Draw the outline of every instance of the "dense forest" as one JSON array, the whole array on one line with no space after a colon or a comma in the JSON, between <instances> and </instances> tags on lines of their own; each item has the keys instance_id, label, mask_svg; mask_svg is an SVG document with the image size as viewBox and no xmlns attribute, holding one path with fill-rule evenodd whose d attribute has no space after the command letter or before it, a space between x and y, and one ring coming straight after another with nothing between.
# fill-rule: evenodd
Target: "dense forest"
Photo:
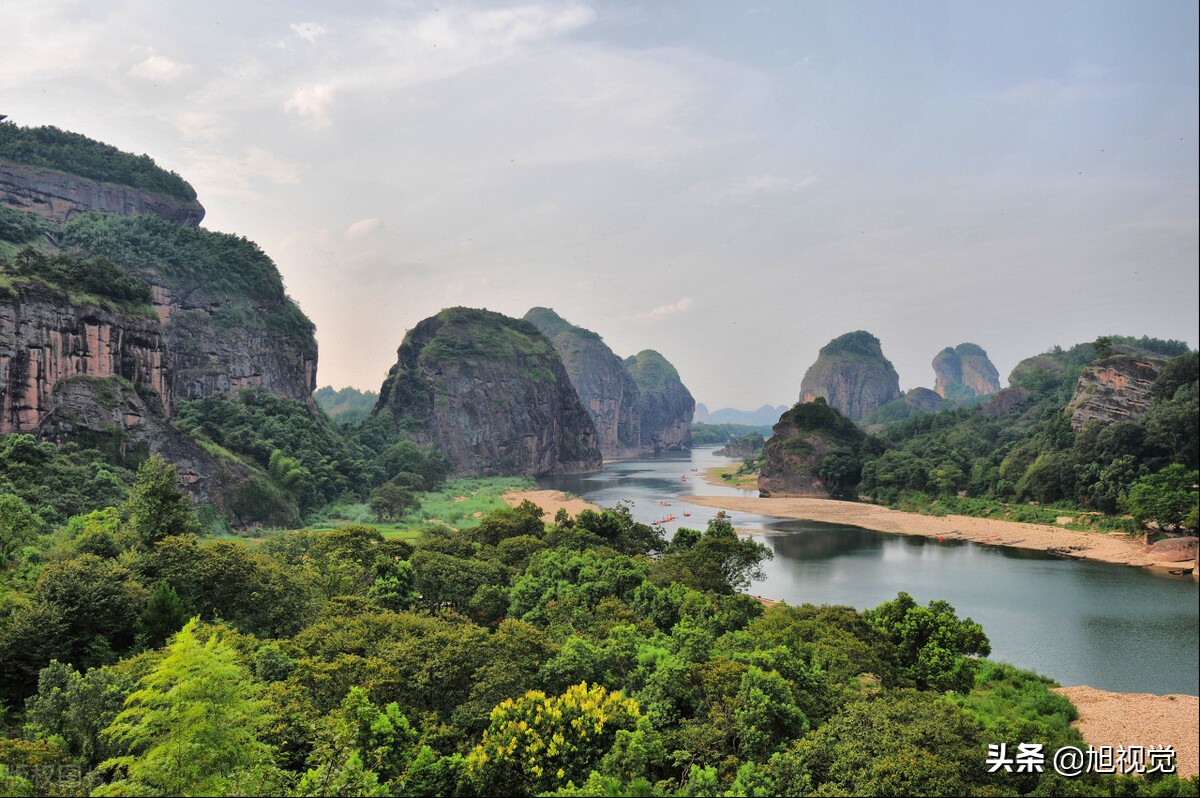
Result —
<instances>
[{"instance_id":1,"label":"dense forest","mask_svg":"<svg viewBox=\"0 0 1200 798\"><path fill-rule=\"evenodd\" d=\"M621 507L546 520L533 504L495 511L465 530L430 525L410 540L386 538L367 526L277 534L255 549L231 540L205 540L170 466L153 457L142 465L126 502L73 517L57 527L40 526L24 499L3 497L4 619L0 626L0 682L9 735L0 746L0 788L7 794L533 795L1019 794L1056 795L1196 795L1196 783L1156 774L1143 778L1090 775L1068 780L1052 772L988 772L987 744L1081 745L1071 705L1038 676L981 658L990 651L985 631L942 601L920 606L904 593L874 609L778 605L768 610L742 592L768 552L717 518L704 530L679 530L670 542Z\"/></svg>"}]
</instances>

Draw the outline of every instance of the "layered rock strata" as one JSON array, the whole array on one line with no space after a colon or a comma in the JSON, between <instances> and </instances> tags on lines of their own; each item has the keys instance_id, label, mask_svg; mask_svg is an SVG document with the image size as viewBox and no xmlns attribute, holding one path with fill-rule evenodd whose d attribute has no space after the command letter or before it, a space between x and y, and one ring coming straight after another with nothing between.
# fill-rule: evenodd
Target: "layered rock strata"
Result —
<instances>
[{"instance_id":1,"label":"layered rock strata","mask_svg":"<svg viewBox=\"0 0 1200 798\"><path fill-rule=\"evenodd\" d=\"M204 208L197 201L187 202L125 186L98 181L63 172L14 162L0 157L0 204L23 211L36 213L60 224L67 222L79 214L91 211L124 216L151 214L185 226L198 227L204 216Z\"/></svg>"},{"instance_id":2,"label":"layered rock strata","mask_svg":"<svg viewBox=\"0 0 1200 798\"><path fill-rule=\"evenodd\" d=\"M1091 363L1080 376L1073 395L1068 405L1073 429L1078 430L1091 421L1108 424L1118 421L1136 421L1145 417L1151 409L1153 385L1166 360L1159 357L1137 357L1125 354L1117 354Z\"/></svg>"},{"instance_id":3,"label":"layered rock strata","mask_svg":"<svg viewBox=\"0 0 1200 798\"><path fill-rule=\"evenodd\" d=\"M165 418L172 414L171 361L160 324L154 319L130 318L94 305L72 305L65 294L33 281L0 296L0 434L34 431L54 408L54 391L58 382L79 376L98 378L119 377L133 386L143 398L149 411Z\"/></svg>"}]
</instances>

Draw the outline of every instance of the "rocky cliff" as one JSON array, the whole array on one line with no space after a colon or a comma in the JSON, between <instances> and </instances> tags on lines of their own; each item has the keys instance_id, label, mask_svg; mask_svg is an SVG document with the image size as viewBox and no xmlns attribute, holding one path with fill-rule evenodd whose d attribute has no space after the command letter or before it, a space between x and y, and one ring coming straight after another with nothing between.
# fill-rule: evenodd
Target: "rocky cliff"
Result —
<instances>
[{"instance_id":1,"label":"rocky cliff","mask_svg":"<svg viewBox=\"0 0 1200 798\"><path fill-rule=\"evenodd\" d=\"M853 422L827 404L822 396L808 402L799 403L780 417L763 449L758 487L761 496L783 496L833 498L851 498L852 486L858 483L861 470L861 452L866 436Z\"/></svg>"},{"instance_id":2,"label":"rocky cliff","mask_svg":"<svg viewBox=\"0 0 1200 798\"><path fill-rule=\"evenodd\" d=\"M936 377L934 391L944 399L968 399L992 394L1000 390L998 372L982 348L972 343L962 343L956 347L943 349L933 360L932 364Z\"/></svg>"},{"instance_id":3,"label":"rocky cliff","mask_svg":"<svg viewBox=\"0 0 1200 798\"><path fill-rule=\"evenodd\" d=\"M116 376L129 383L143 398L149 412L168 418L172 407L170 356L157 319L131 316L95 305L73 305L67 294L35 280L0 290L0 434L34 431L55 408L54 397L57 383L79 376L102 379Z\"/></svg>"},{"instance_id":4,"label":"rocky cliff","mask_svg":"<svg viewBox=\"0 0 1200 798\"><path fill-rule=\"evenodd\" d=\"M104 256L151 286L153 304L174 357L173 392L181 399L197 399L220 394L235 399L241 388L260 387L273 394L309 404L316 385L317 350L313 325L286 295L276 264L251 241L237 236L184 227L153 217L98 217L91 214L63 227L61 242L87 254Z\"/></svg>"},{"instance_id":5,"label":"rocky cliff","mask_svg":"<svg viewBox=\"0 0 1200 798\"><path fill-rule=\"evenodd\" d=\"M680 450L691 447L691 425L696 401L680 380L677 370L659 353L653 350L644 350L636 355L625 359L622 364L637 386L640 396L638 407L641 430L641 450L648 451Z\"/></svg>"},{"instance_id":6,"label":"rocky cliff","mask_svg":"<svg viewBox=\"0 0 1200 798\"><path fill-rule=\"evenodd\" d=\"M120 461L146 454L159 454L176 464L181 480L199 503L211 503L219 512L227 509L225 496L242 474L216 461L202 447L170 425L173 408L171 355L159 322L152 316L133 314L95 304L80 304L65 293L33 279L0 290L0 434L25 432L60 444L69 440L105 451Z\"/></svg>"},{"instance_id":7,"label":"rocky cliff","mask_svg":"<svg viewBox=\"0 0 1200 798\"><path fill-rule=\"evenodd\" d=\"M390 412L395 424L423 445L433 445L446 454L458 475L538 475L599 470L602 460L594 424L581 403L551 342L533 324L484 310L453 307L423 321L407 333L398 351L398 361L383 384L375 413Z\"/></svg>"},{"instance_id":8,"label":"rocky cliff","mask_svg":"<svg viewBox=\"0 0 1200 798\"><path fill-rule=\"evenodd\" d=\"M1151 408L1153 386L1167 359L1150 355L1137 357L1125 354L1117 354L1093 362L1085 368L1079 378L1073 395L1068 405L1073 429L1078 430L1093 420L1105 424L1121 421L1136 421L1145 417Z\"/></svg>"},{"instance_id":9,"label":"rocky cliff","mask_svg":"<svg viewBox=\"0 0 1200 798\"><path fill-rule=\"evenodd\" d=\"M37 213L61 225L86 212L131 216L142 214L151 214L181 225L197 227L205 215L204 208L195 199L189 202L126 186L86 178L64 172L19 163L0 157L0 204L22 211Z\"/></svg>"},{"instance_id":10,"label":"rocky cliff","mask_svg":"<svg viewBox=\"0 0 1200 798\"><path fill-rule=\"evenodd\" d=\"M817 361L806 371L801 384L800 401L806 403L820 397L846 417L855 421L860 420L874 409L901 396L898 375L890 361L884 357L879 340L869 333L861 330L837 337L820 350Z\"/></svg>"},{"instance_id":11,"label":"rocky cliff","mask_svg":"<svg viewBox=\"0 0 1200 798\"><path fill-rule=\"evenodd\" d=\"M641 444L641 420L638 410L640 394L637 386L620 360L596 333L570 324L551 309L536 307L527 312L523 318L534 325L550 340L561 359L571 383L596 426L599 447L606 458L628 457L638 452Z\"/></svg>"},{"instance_id":12,"label":"rocky cliff","mask_svg":"<svg viewBox=\"0 0 1200 798\"><path fill-rule=\"evenodd\" d=\"M204 213L191 186L177 175L161 170L148 156L134 156L85 137L52 128L24 128L0 122L0 372L0 434L27 432L49 440L81 439L123 458L131 449L161 454L176 464L197 500L220 507L251 471L228 458L214 459L197 443L171 426L176 400L236 395L241 388L255 386L281 397L311 404L317 357L313 325L285 294L280 274L269 258L249 240L198 228ZM233 513L235 522L266 520Z\"/></svg>"}]
</instances>

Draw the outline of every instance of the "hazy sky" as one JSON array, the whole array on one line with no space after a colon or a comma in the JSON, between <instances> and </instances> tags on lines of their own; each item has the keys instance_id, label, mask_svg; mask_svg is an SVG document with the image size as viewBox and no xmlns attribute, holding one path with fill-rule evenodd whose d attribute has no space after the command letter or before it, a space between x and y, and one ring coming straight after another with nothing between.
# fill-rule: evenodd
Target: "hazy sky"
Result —
<instances>
[{"instance_id":1,"label":"hazy sky","mask_svg":"<svg viewBox=\"0 0 1200 798\"><path fill-rule=\"evenodd\" d=\"M906 389L934 382L929 362L942 347L970 340L987 349L1003 378L1021 357L1114 333L1198 340L1198 20L1195 0L1130 2L673 2L206 2L3 0L0 5L0 111L21 125L53 124L153 158L191 181L208 211L204 226L252 238L277 262L289 292L318 326L319 383L378 390L406 330L445 306L485 307L515 316L538 304L601 334L619 356L656 348L674 363L695 397L712 407L792 403L819 347L840 333L863 328L879 336Z\"/></svg>"}]
</instances>

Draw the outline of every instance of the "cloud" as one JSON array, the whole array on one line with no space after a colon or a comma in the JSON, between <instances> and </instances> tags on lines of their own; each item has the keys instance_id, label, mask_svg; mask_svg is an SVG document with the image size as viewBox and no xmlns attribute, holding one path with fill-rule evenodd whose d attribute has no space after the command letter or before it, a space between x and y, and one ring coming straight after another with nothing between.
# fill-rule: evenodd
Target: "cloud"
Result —
<instances>
[{"instance_id":1,"label":"cloud","mask_svg":"<svg viewBox=\"0 0 1200 798\"><path fill-rule=\"evenodd\" d=\"M263 182L274 185L294 185L300 183L301 171L299 167L261 148L256 147L249 150L244 156L238 157L214 154L208 151L188 151L192 161L186 170L189 181L196 185L199 193L233 197L255 198L260 195L259 187Z\"/></svg>"},{"instance_id":2,"label":"cloud","mask_svg":"<svg viewBox=\"0 0 1200 798\"><path fill-rule=\"evenodd\" d=\"M185 66L166 57L153 54L129 69L129 74L135 77L157 82L171 82L184 72Z\"/></svg>"},{"instance_id":3,"label":"cloud","mask_svg":"<svg viewBox=\"0 0 1200 798\"><path fill-rule=\"evenodd\" d=\"M757 195L790 193L801 190L816 183L816 176L809 176L800 180L796 180L776 175L764 174L747 176L738 181L725 192L725 196L741 202L747 201Z\"/></svg>"},{"instance_id":4,"label":"cloud","mask_svg":"<svg viewBox=\"0 0 1200 798\"><path fill-rule=\"evenodd\" d=\"M355 222L346 229L343 234L344 238L351 241L355 241L363 239L369 236L378 230L383 226L382 220L377 217L370 217Z\"/></svg>"},{"instance_id":5,"label":"cloud","mask_svg":"<svg viewBox=\"0 0 1200 798\"><path fill-rule=\"evenodd\" d=\"M671 316L687 312L692 308L693 302L690 297L686 296L673 303L669 304L660 305L645 313L638 314L637 318L648 321L656 321Z\"/></svg>"},{"instance_id":6,"label":"cloud","mask_svg":"<svg viewBox=\"0 0 1200 798\"><path fill-rule=\"evenodd\" d=\"M327 32L326 28L318 23L310 22L290 23L290 29L299 37L309 42L315 42L316 39Z\"/></svg>"},{"instance_id":7,"label":"cloud","mask_svg":"<svg viewBox=\"0 0 1200 798\"><path fill-rule=\"evenodd\" d=\"M437 11L424 17L415 28L417 38L432 46L470 52L484 52L493 48L510 48L522 43L559 36L591 23L596 15L591 8L575 3L564 5L536 4L530 3L509 8L466 12L458 10Z\"/></svg>"},{"instance_id":8,"label":"cloud","mask_svg":"<svg viewBox=\"0 0 1200 798\"><path fill-rule=\"evenodd\" d=\"M314 124L320 127L324 127L330 125L329 112L335 99L336 89L332 83L320 83L299 87L284 105L285 111L295 112L298 116L311 118Z\"/></svg>"},{"instance_id":9,"label":"cloud","mask_svg":"<svg viewBox=\"0 0 1200 798\"><path fill-rule=\"evenodd\" d=\"M172 118L173 124L187 140L210 140L215 138L224 128L227 124L227 120L219 114L197 110L189 108L177 112Z\"/></svg>"}]
</instances>

